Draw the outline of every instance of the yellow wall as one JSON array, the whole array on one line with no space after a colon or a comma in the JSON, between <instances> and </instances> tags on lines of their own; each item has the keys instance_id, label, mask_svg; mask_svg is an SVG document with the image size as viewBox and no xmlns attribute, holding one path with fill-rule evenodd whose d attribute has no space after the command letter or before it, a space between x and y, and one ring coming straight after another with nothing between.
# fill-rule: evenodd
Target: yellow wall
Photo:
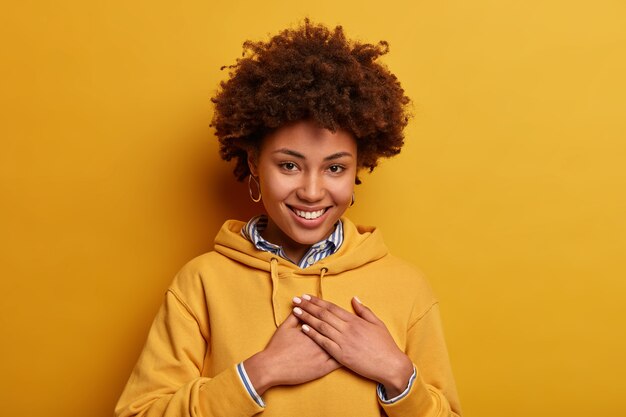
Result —
<instances>
[{"instance_id":1,"label":"yellow wall","mask_svg":"<svg viewBox=\"0 0 626 417\"><path fill-rule=\"evenodd\" d=\"M247 201L247 191L230 177L230 167L219 161L209 124L212 112L209 100L223 74L218 67L234 62L244 38L259 39L303 18L344 25L349 35L370 41L388 39L393 49L385 61L398 75L415 105L404 153L363 178L351 216L359 222L380 225L393 251L417 264L427 273L441 300L453 364L466 416L518 417L617 415L623 412L623 377L626 373L624 322L626 315L626 167L626 4L621 1L467 1L301 2L270 0L265 2L63 1L55 2L8 2L0 15L0 227L2 275L0 313L1 415L34 417L108 416L139 353L151 319L173 274L188 259L211 248L212 237L223 220L232 216L246 218L257 210Z\"/></svg>"}]
</instances>

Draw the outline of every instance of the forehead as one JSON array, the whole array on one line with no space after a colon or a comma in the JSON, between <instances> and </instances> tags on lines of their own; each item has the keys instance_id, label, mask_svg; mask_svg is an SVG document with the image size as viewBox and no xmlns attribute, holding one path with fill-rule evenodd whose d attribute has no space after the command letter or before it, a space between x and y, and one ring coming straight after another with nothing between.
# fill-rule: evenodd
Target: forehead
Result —
<instances>
[{"instance_id":1,"label":"forehead","mask_svg":"<svg viewBox=\"0 0 626 417\"><path fill-rule=\"evenodd\" d=\"M305 156L314 156L318 155L323 156L339 152L346 152L356 157L357 146L356 141L352 134L344 130L340 129L334 132L321 127L310 121L300 121L280 128L265 137L261 144L261 154L270 154L284 150L293 150Z\"/></svg>"}]
</instances>

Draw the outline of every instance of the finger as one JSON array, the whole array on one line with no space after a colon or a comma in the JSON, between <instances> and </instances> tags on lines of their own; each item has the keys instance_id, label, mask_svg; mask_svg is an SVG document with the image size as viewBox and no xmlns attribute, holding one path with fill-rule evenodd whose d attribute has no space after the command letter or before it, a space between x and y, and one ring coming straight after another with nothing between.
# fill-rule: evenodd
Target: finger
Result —
<instances>
[{"instance_id":1,"label":"finger","mask_svg":"<svg viewBox=\"0 0 626 417\"><path fill-rule=\"evenodd\" d=\"M281 327L293 328L297 327L299 322L298 318L293 315L294 314L289 314L287 317L280 326Z\"/></svg>"},{"instance_id":2,"label":"finger","mask_svg":"<svg viewBox=\"0 0 626 417\"><path fill-rule=\"evenodd\" d=\"M322 369L323 368L325 373L329 373L343 366L338 362L331 356L329 356L328 360L322 365Z\"/></svg>"},{"instance_id":3,"label":"finger","mask_svg":"<svg viewBox=\"0 0 626 417\"><path fill-rule=\"evenodd\" d=\"M352 297L352 305L354 309L358 316L371 323L376 324L383 324L383 322L375 315L371 309L367 307L360 301L358 297Z\"/></svg>"},{"instance_id":4,"label":"finger","mask_svg":"<svg viewBox=\"0 0 626 417\"><path fill-rule=\"evenodd\" d=\"M329 311L334 315L343 321L347 321L351 320L355 316L351 313L333 303L307 294L302 295L302 304L306 305L310 304Z\"/></svg>"},{"instance_id":5,"label":"finger","mask_svg":"<svg viewBox=\"0 0 626 417\"><path fill-rule=\"evenodd\" d=\"M314 328L306 324L302 324L302 331L331 356L338 362L337 357L341 352L339 345L329 338L321 334Z\"/></svg>"},{"instance_id":6,"label":"finger","mask_svg":"<svg viewBox=\"0 0 626 417\"><path fill-rule=\"evenodd\" d=\"M328 324L341 332L345 330L346 322L336 316L333 312L328 309L314 304L309 301L302 300L300 304L297 305L298 311L302 311L314 317L320 321ZM313 321L311 324L315 325L317 323Z\"/></svg>"},{"instance_id":7,"label":"finger","mask_svg":"<svg viewBox=\"0 0 626 417\"><path fill-rule=\"evenodd\" d=\"M293 315L306 324L307 324L321 334L328 338L338 341L342 333L330 322L319 318L300 307L295 307L293 310ZM331 316L331 314L326 311L319 314L323 317L326 316ZM330 321L337 322L336 318Z\"/></svg>"}]
</instances>

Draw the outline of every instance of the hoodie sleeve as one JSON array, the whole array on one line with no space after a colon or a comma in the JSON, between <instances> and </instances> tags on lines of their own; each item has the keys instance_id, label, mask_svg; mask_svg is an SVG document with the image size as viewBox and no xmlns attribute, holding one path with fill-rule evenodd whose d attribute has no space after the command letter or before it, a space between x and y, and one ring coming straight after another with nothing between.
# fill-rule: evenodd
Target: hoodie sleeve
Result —
<instances>
[{"instance_id":1,"label":"hoodie sleeve","mask_svg":"<svg viewBox=\"0 0 626 417\"><path fill-rule=\"evenodd\" d=\"M414 363L417 375L408 394L397 401L387 405L378 399L381 406L389 417L459 417L461 413L456 387L450 365L440 319L438 303L435 303L409 327L406 352Z\"/></svg>"},{"instance_id":2,"label":"hoodie sleeve","mask_svg":"<svg viewBox=\"0 0 626 417\"><path fill-rule=\"evenodd\" d=\"M189 308L173 290L169 290L149 332L146 344L123 392L116 407L115 417L177 417L182 416L205 417L238 416L242 417L256 415L264 410L250 397L237 373L235 364L211 378L201 376L204 359L207 352L209 335L202 331L198 321Z\"/></svg>"}]
</instances>

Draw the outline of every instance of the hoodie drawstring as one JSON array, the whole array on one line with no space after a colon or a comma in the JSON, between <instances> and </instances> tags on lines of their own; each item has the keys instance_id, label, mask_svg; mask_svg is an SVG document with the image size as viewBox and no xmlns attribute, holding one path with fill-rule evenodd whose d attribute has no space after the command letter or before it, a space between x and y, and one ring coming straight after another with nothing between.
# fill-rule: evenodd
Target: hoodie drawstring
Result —
<instances>
[{"instance_id":1,"label":"hoodie drawstring","mask_svg":"<svg viewBox=\"0 0 626 417\"><path fill-rule=\"evenodd\" d=\"M276 327L279 327L281 323L280 314L280 306L277 295L278 293L279 281L277 269L278 267L278 259L273 257L270 261L270 274L272 286L272 294L271 299L273 311L274 319ZM321 268L317 283L317 297L323 300L323 280L327 272L328 272L328 268L325 267Z\"/></svg>"},{"instance_id":2,"label":"hoodie drawstring","mask_svg":"<svg viewBox=\"0 0 626 417\"><path fill-rule=\"evenodd\" d=\"M320 271L320 275L318 279L318 295L317 293L318 298L323 299L323 288L322 281L325 275L328 271L329 270L325 267L322 267Z\"/></svg>"},{"instance_id":3,"label":"hoodie drawstring","mask_svg":"<svg viewBox=\"0 0 626 417\"><path fill-rule=\"evenodd\" d=\"M274 316L274 320L277 328L280 324L279 319L279 307L277 299L277 293L279 282L278 284L277 267L278 260L275 258L271 258L270 265L270 273L272 284L272 304Z\"/></svg>"}]
</instances>

